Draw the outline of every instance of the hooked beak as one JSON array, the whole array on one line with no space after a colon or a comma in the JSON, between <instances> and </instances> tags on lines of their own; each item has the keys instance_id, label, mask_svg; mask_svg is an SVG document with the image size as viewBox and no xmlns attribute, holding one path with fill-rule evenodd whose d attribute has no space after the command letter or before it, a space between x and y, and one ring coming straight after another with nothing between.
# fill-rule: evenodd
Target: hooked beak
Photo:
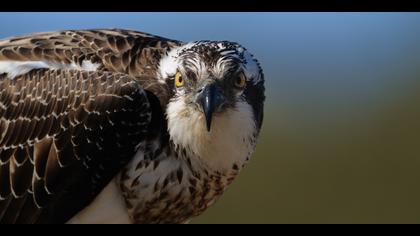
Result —
<instances>
[{"instance_id":1,"label":"hooked beak","mask_svg":"<svg viewBox=\"0 0 420 236\"><path fill-rule=\"evenodd\" d=\"M216 84L212 83L205 86L202 90L198 96L198 103L202 106L203 112L205 116L206 121L207 131L210 132L212 119L212 116L215 110L219 107L225 102L225 98L222 93L220 89Z\"/></svg>"}]
</instances>

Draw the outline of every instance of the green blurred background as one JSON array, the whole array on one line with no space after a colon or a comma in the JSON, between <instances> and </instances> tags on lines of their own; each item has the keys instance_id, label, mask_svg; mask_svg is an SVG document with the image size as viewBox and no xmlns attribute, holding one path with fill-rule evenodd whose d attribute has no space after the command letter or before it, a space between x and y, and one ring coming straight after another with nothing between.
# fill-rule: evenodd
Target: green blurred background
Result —
<instances>
[{"instance_id":1,"label":"green blurred background","mask_svg":"<svg viewBox=\"0 0 420 236\"><path fill-rule=\"evenodd\" d=\"M75 13L0 13L0 28L0 37L5 37L33 32L66 29L101 28L117 27L130 28L184 41L207 39L238 41L246 47L260 60L266 75L267 98L264 125L256 152L251 162L219 201L203 215L195 219L191 223L420 223L420 86L420 14L416 13Z\"/></svg>"}]
</instances>

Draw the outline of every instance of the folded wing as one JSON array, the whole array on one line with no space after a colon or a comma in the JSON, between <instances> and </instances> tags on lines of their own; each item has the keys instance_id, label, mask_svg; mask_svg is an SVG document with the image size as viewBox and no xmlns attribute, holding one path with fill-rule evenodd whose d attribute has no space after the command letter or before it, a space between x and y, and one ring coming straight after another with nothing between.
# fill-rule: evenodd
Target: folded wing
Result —
<instances>
[{"instance_id":1,"label":"folded wing","mask_svg":"<svg viewBox=\"0 0 420 236\"><path fill-rule=\"evenodd\" d=\"M138 81L125 74L104 71L92 72L69 70L58 70L38 69L12 79L7 78L7 75L0 75L0 223L64 223L90 203L104 187L134 155L137 147L146 137L151 117L150 106L147 96Z\"/></svg>"}]
</instances>

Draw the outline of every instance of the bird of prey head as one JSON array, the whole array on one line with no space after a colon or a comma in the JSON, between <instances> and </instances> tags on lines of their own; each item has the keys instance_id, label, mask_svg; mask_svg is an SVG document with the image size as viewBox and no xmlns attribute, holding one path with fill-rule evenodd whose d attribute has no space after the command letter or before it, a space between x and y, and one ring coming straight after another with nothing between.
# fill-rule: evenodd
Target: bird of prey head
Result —
<instances>
[{"instance_id":1,"label":"bird of prey head","mask_svg":"<svg viewBox=\"0 0 420 236\"><path fill-rule=\"evenodd\" d=\"M248 152L244 146L250 145L249 141L255 139L261 126L263 113L264 91L264 75L258 62L245 48L236 43L225 41L200 41L190 43L170 51L168 55L161 60L159 69L161 78L167 82L173 91L173 95L167 106L168 127L171 137L175 144L188 150L196 155L205 156L210 151L212 156L207 158L215 159L218 155L214 153L214 149L225 149L225 156L221 152L219 159L230 159L228 149L232 148ZM241 158L246 158L247 153L241 153Z\"/></svg>"},{"instance_id":2,"label":"bird of prey head","mask_svg":"<svg viewBox=\"0 0 420 236\"><path fill-rule=\"evenodd\" d=\"M34 34L0 41L0 223L183 223L200 214L218 199L248 161L254 151L263 120L264 92L264 76L260 65L249 51L237 43L222 41L201 41L186 43L136 31L116 29L103 30L74 30Z\"/></svg>"}]
</instances>

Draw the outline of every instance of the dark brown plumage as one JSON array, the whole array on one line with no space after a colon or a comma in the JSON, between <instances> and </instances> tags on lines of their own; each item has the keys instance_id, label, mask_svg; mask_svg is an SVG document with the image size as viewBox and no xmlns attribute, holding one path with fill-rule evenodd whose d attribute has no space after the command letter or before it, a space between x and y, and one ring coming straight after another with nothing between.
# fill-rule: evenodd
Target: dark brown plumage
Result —
<instances>
[{"instance_id":1,"label":"dark brown plumage","mask_svg":"<svg viewBox=\"0 0 420 236\"><path fill-rule=\"evenodd\" d=\"M135 152L134 146L141 142L144 137L150 117L146 94L134 79L124 74L112 74L108 72L85 72L40 70L29 73L12 80L0 77L0 100L1 104L0 115L1 138L0 191L1 202L0 213L1 223L64 222L94 198L98 193L128 160ZM72 211L53 211L59 207L64 207ZM72 201L66 201L68 197L66 192L72 192ZM28 220L26 211L30 211L33 216ZM142 117L137 114L147 114Z\"/></svg>"}]
</instances>

